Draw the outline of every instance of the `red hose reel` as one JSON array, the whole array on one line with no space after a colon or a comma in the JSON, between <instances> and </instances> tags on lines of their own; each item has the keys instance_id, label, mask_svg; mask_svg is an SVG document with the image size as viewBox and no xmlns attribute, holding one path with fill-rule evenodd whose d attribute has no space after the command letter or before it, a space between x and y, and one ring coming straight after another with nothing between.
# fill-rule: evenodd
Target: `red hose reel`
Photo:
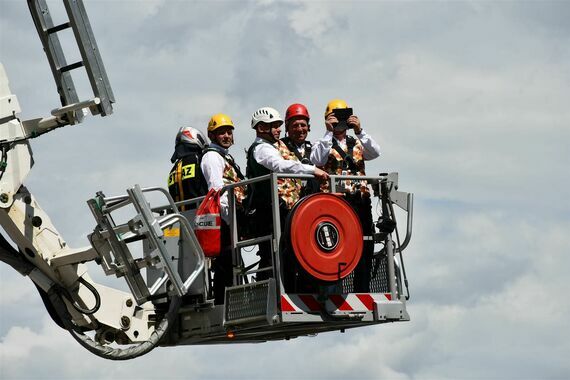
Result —
<instances>
[{"instance_id":1,"label":"red hose reel","mask_svg":"<svg viewBox=\"0 0 570 380\"><path fill-rule=\"evenodd\" d=\"M363 236L361 224L350 204L340 197L329 193L318 193L306 197L299 202L292 211L290 222L290 235L291 245L298 262L303 269L312 276L322 281L336 281L349 275L356 267L362 254L363 244Z\"/></svg>"}]
</instances>

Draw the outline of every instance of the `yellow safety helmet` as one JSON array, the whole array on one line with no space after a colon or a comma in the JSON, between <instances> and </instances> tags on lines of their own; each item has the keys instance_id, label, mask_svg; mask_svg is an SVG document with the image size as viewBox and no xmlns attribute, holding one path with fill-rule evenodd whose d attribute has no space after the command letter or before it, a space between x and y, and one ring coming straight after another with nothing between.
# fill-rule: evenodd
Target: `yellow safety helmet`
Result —
<instances>
[{"instance_id":1,"label":"yellow safety helmet","mask_svg":"<svg viewBox=\"0 0 570 380\"><path fill-rule=\"evenodd\" d=\"M233 122L229 116L225 114L221 114L216 114L212 116L208 124L207 130L210 132L214 131L219 128L223 126L230 126L235 129Z\"/></svg>"},{"instance_id":2,"label":"yellow safety helmet","mask_svg":"<svg viewBox=\"0 0 570 380\"><path fill-rule=\"evenodd\" d=\"M325 113L325 117L331 113L332 113L334 109L344 109L349 108L347 103L343 100L339 99L332 99L327 105Z\"/></svg>"}]
</instances>

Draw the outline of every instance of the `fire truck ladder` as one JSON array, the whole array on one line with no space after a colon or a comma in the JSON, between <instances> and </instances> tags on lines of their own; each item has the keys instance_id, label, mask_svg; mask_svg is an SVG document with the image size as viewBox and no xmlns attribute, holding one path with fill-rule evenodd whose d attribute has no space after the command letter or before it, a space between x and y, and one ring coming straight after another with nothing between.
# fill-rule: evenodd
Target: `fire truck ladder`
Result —
<instances>
[{"instance_id":1,"label":"fire truck ladder","mask_svg":"<svg viewBox=\"0 0 570 380\"><path fill-rule=\"evenodd\" d=\"M57 119L56 125L49 128L44 124L44 128L36 128L32 134L32 138L54 128L82 122L83 116L83 109L89 108L92 114L104 116L112 114L112 104L115 100L96 42L84 5L82 0L63 0L69 21L58 25L54 25L46 0L27 0L28 5L37 30L52 71L60 98L62 107L54 110L50 113ZM67 29L71 27L81 56L81 61L68 64L57 33ZM81 67L85 68L93 93L93 99L80 101L70 72Z\"/></svg>"}]
</instances>

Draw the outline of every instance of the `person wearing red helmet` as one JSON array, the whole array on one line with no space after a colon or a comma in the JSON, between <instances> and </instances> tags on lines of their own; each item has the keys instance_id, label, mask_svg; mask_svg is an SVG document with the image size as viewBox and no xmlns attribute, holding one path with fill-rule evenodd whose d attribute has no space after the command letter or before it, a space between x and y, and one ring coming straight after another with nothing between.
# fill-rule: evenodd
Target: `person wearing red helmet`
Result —
<instances>
[{"instance_id":1,"label":"person wearing red helmet","mask_svg":"<svg viewBox=\"0 0 570 380\"><path fill-rule=\"evenodd\" d=\"M305 105L298 103L296 103L289 106L286 111L285 120L285 127L287 136L281 139L281 140L298 159L300 161L306 164L310 164L310 157L312 145L307 139L308 133L310 130L310 118L309 113Z\"/></svg>"},{"instance_id":2,"label":"person wearing red helmet","mask_svg":"<svg viewBox=\"0 0 570 380\"><path fill-rule=\"evenodd\" d=\"M305 164L311 164L310 158L312 147L312 143L306 139L310 130L310 116L307 107L300 103L294 103L287 108L285 118L286 137L280 139L297 158L301 162ZM317 192L321 189L318 180L313 179L304 181L301 191L301 197Z\"/></svg>"}]
</instances>

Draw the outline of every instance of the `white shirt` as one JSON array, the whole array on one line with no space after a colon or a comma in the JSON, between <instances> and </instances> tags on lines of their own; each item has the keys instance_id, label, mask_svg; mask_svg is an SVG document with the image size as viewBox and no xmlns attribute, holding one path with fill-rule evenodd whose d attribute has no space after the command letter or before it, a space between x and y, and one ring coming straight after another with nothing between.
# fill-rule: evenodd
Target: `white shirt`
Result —
<instances>
[{"instance_id":1,"label":"white shirt","mask_svg":"<svg viewBox=\"0 0 570 380\"><path fill-rule=\"evenodd\" d=\"M306 151L306 144L307 143L303 142L299 145L291 141L292 144L301 157L309 159L311 151L307 152Z\"/></svg>"},{"instance_id":2,"label":"white shirt","mask_svg":"<svg viewBox=\"0 0 570 380\"><path fill-rule=\"evenodd\" d=\"M226 164L226 160L218 152L208 151L203 155L200 167L202 171L209 190L212 189L218 190L225 186L223 179L223 175ZM224 221L229 224L229 211L228 192L224 192L220 199L221 216ZM228 150L212 142L209 146L219 151L223 154L228 154Z\"/></svg>"},{"instance_id":3,"label":"white shirt","mask_svg":"<svg viewBox=\"0 0 570 380\"><path fill-rule=\"evenodd\" d=\"M311 162L319 166L323 166L327 163L329 155L333 145L333 137L337 141L339 145L344 151L347 147L345 138L341 141L335 138L332 131L327 130L323 138L319 139L313 145L310 157ZM374 141L370 135L363 131L361 133L356 135L356 136L363 146L363 157L366 161L374 159L380 156L381 153L379 145Z\"/></svg>"},{"instance_id":4,"label":"white shirt","mask_svg":"<svg viewBox=\"0 0 570 380\"><path fill-rule=\"evenodd\" d=\"M255 147L253 153L254 159L261 165L273 172L280 173L303 174L314 174L315 170L315 166L301 163L301 162L294 160L287 160L283 158L277 148L265 140L257 136L255 142L260 144Z\"/></svg>"}]
</instances>

